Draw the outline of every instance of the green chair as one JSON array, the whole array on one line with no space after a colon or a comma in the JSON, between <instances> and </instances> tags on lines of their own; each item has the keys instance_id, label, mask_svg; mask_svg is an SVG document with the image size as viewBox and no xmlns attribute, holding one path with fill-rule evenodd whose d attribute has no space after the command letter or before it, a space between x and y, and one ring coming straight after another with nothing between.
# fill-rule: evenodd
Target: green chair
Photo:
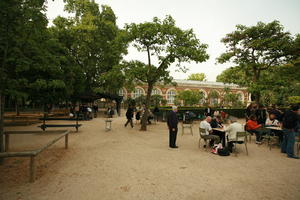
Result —
<instances>
[{"instance_id":1,"label":"green chair","mask_svg":"<svg viewBox=\"0 0 300 200\"><path fill-rule=\"evenodd\" d=\"M237 144L244 144L245 146L247 156L248 155L247 140L247 136L248 136L247 132L237 132L236 135L236 140L234 141L235 145L234 149L236 157L237 155L237 150L236 152ZM241 141L243 143L238 143L237 141Z\"/></svg>"},{"instance_id":2,"label":"green chair","mask_svg":"<svg viewBox=\"0 0 300 200\"><path fill-rule=\"evenodd\" d=\"M201 139L203 139L205 143L205 150L207 151L208 144L208 140L211 140L209 139L204 138L202 134L206 134L206 133L205 129L201 128L199 128L199 136L200 134L199 143L199 149L201 146Z\"/></svg>"}]
</instances>

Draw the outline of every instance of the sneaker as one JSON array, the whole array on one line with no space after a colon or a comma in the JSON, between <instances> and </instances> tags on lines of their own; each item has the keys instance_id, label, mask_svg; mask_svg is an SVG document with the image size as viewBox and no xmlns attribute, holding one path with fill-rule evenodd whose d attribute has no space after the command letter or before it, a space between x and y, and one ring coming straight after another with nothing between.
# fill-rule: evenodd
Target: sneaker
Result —
<instances>
[{"instance_id":1,"label":"sneaker","mask_svg":"<svg viewBox=\"0 0 300 200\"><path fill-rule=\"evenodd\" d=\"M298 156L288 156L288 158L300 159L299 158Z\"/></svg>"},{"instance_id":2,"label":"sneaker","mask_svg":"<svg viewBox=\"0 0 300 200\"><path fill-rule=\"evenodd\" d=\"M256 141L256 144L262 144L262 142L258 141Z\"/></svg>"}]
</instances>

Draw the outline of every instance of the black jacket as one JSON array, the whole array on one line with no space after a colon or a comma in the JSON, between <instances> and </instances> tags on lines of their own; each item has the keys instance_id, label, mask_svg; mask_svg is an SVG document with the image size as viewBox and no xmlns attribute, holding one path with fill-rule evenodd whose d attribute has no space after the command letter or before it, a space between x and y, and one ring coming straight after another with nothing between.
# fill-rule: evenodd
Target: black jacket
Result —
<instances>
[{"instance_id":1,"label":"black jacket","mask_svg":"<svg viewBox=\"0 0 300 200\"><path fill-rule=\"evenodd\" d=\"M167 118L167 122L169 129L173 129L173 128L177 129L178 121L178 120L177 116L175 112L171 111L168 116Z\"/></svg>"},{"instance_id":2,"label":"black jacket","mask_svg":"<svg viewBox=\"0 0 300 200\"><path fill-rule=\"evenodd\" d=\"M298 122L298 117L297 113L294 112L290 110L289 110L285 112L283 116L283 128L290 129L296 129Z\"/></svg>"},{"instance_id":3,"label":"black jacket","mask_svg":"<svg viewBox=\"0 0 300 200\"><path fill-rule=\"evenodd\" d=\"M126 114L127 119L132 119L133 118L133 114L134 112L133 108L128 108Z\"/></svg>"}]
</instances>

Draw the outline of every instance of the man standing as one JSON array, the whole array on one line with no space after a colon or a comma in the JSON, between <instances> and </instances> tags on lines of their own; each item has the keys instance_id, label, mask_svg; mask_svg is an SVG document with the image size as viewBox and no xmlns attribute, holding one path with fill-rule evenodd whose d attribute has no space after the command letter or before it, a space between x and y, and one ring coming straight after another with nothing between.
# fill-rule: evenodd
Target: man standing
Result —
<instances>
[{"instance_id":1,"label":"man standing","mask_svg":"<svg viewBox=\"0 0 300 200\"><path fill-rule=\"evenodd\" d=\"M281 145L281 151L282 153L286 153L289 158L293 158L298 159L300 158L294 155L294 151L295 137L298 120L298 116L297 115L299 108L299 106L295 105L291 107L292 109L285 112L283 116L283 121L282 123L284 135L283 137L283 141Z\"/></svg>"},{"instance_id":2,"label":"man standing","mask_svg":"<svg viewBox=\"0 0 300 200\"><path fill-rule=\"evenodd\" d=\"M124 126L126 127L128 124L129 122L130 124L133 129L133 123L132 119L133 117L134 111L131 105L130 105L127 110L126 115L127 121Z\"/></svg>"},{"instance_id":3,"label":"man standing","mask_svg":"<svg viewBox=\"0 0 300 200\"><path fill-rule=\"evenodd\" d=\"M211 126L210 123L212 120L213 119L209 116L207 116L205 120L201 121L200 126L200 128L205 129L205 133L201 133L201 135L202 135L204 139L210 139L214 141L214 144L219 144L220 140L220 137L216 135L212 135L213 131Z\"/></svg>"},{"instance_id":4,"label":"man standing","mask_svg":"<svg viewBox=\"0 0 300 200\"><path fill-rule=\"evenodd\" d=\"M178 119L176 114L177 112L177 106L172 106L172 110L168 116L167 119L167 123L169 130L169 147L172 148L178 148L178 146L176 146L176 141L178 129Z\"/></svg>"},{"instance_id":5,"label":"man standing","mask_svg":"<svg viewBox=\"0 0 300 200\"><path fill-rule=\"evenodd\" d=\"M207 117L208 116L212 116L214 111L212 110L210 106L208 106L204 111L205 116Z\"/></svg>"}]
</instances>

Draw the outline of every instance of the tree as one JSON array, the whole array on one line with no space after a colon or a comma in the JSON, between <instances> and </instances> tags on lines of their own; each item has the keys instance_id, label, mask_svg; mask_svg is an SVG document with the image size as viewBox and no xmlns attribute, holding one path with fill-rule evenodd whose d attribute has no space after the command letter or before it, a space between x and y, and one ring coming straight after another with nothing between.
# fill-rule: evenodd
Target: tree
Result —
<instances>
[{"instance_id":1,"label":"tree","mask_svg":"<svg viewBox=\"0 0 300 200\"><path fill-rule=\"evenodd\" d=\"M260 102L260 87L259 82L264 71L289 62L294 58L293 39L289 32L284 32L283 27L278 21L274 21L267 24L260 22L258 22L256 26L247 27L242 25L237 25L235 31L226 35L221 41L226 45L227 51L224 53L217 59L219 63L223 63L231 61L237 65L238 65L238 69L244 72L247 79L247 86L249 87L256 102Z\"/></svg>"},{"instance_id":2,"label":"tree","mask_svg":"<svg viewBox=\"0 0 300 200\"><path fill-rule=\"evenodd\" d=\"M224 88L224 90L223 103L222 101L223 106L233 108L231 107L235 108L239 108L243 106L243 104L240 100L240 94L235 93L231 92L229 88L225 87L227 88Z\"/></svg>"},{"instance_id":3,"label":"tree","mask_svg":"<svg viewBox=\"0 0 300 200\"><path fill-rule=\"evenodd\" d=\"M196 73L189 75L187 80L191 80L202 81L206 81L206 75L203 73Z\"/></svg>"},{"instance_id":4,"label":"tree","mask_svg":"<svg viewBox=\"0 0 300 200\"><path fill-rule=\"evenodd\" d=\"M143 116L141 130L146 130L148 113L152 90L155 83L160 81L166 83L170 83L172 79L169 74L168 70L172 63L176 63L177 69L182 71L186 71L186 68L180 63L193 61L198 62L202 62L208 59L206 52L207 45L200 43L199 39L197 39L192 29L188 30L183 30L175 25L175 21L171 16L167 16L163 21L155 17L152 22L148 22L137 24L133 23L127 26L127 30L134 47L141 52L145 52L149 62L146 64L139 61L132 61L124 63L126 73L129 80L136 83L141 82L147 84L148 88L146 98L146 114ZM152 59L155 58L158 62L157 66L152 64Z\"/></svg>"},{"instance_id":5,"label":"tree","mask_svg":"<svg viewBox=\"0 0 300 200\"><path fill-rule=\"evenodd\" d=\"M201 98L202 93L198 92L200 91L184 90L186 91L180 91L176 97L176 101L179 102L183 101L184 106L192 106L197 105L199 104L201 99L204 97L202 96Z\"/></svg>"},{"instance_id":6,"label":"tree","mask_svg":"<svg viewBox=\"0 0 300 200\"><path fill-rule=\"evenodd\" d=\"M53 31L68 53L71 63L77 65L82 72L84 87L82 91L86 93L101 92L113 93L117 94L118 90L122 87L125 79L119 67L119 63L127 52L128 41L126 31L119 29L116 23L116 17L112 9L108 6L103 5L100 10L98 4L93 1L87 0L66 0L65 10L76 15L70 18L57 17L54 21Z\"/></svg>"},{"instance_id":7,"label":"tree","mask_svg":"<svg viewBox=\"0 0 300 200\"><path fill-rule=\"evenodd\" d=\"M219 93L215 90L213 90L209 93L208 97L210 100L210 104L214 106L218 106L218 98L220 97Z\"/></svg>"},{"instance_id":8,"label":"tree","mask_svg":"<svg viewBox=\"0 0 300 200\"><path fill-rule=\"evenodd\" d=\"M48 87L51 93L55 88L63 86L56 77L60 73L60 69L55 66L56 60L55 55L52 54L50 47L51 42L49 33L47 29L47 24L48 22L45 13L45 5L43 0L38 1L24 0L12 0L10 1L0 1L0 74L0 108L0 151L4 151L3 144L3 129L4 107L5 104L4 99L5 96L10 96L16 99L16 102L21 97L31 96L38 92L36 83L45 83L50 77L53 84ZM54 76L47 77L50 73Z\"/></svg>"}]
</instances>

